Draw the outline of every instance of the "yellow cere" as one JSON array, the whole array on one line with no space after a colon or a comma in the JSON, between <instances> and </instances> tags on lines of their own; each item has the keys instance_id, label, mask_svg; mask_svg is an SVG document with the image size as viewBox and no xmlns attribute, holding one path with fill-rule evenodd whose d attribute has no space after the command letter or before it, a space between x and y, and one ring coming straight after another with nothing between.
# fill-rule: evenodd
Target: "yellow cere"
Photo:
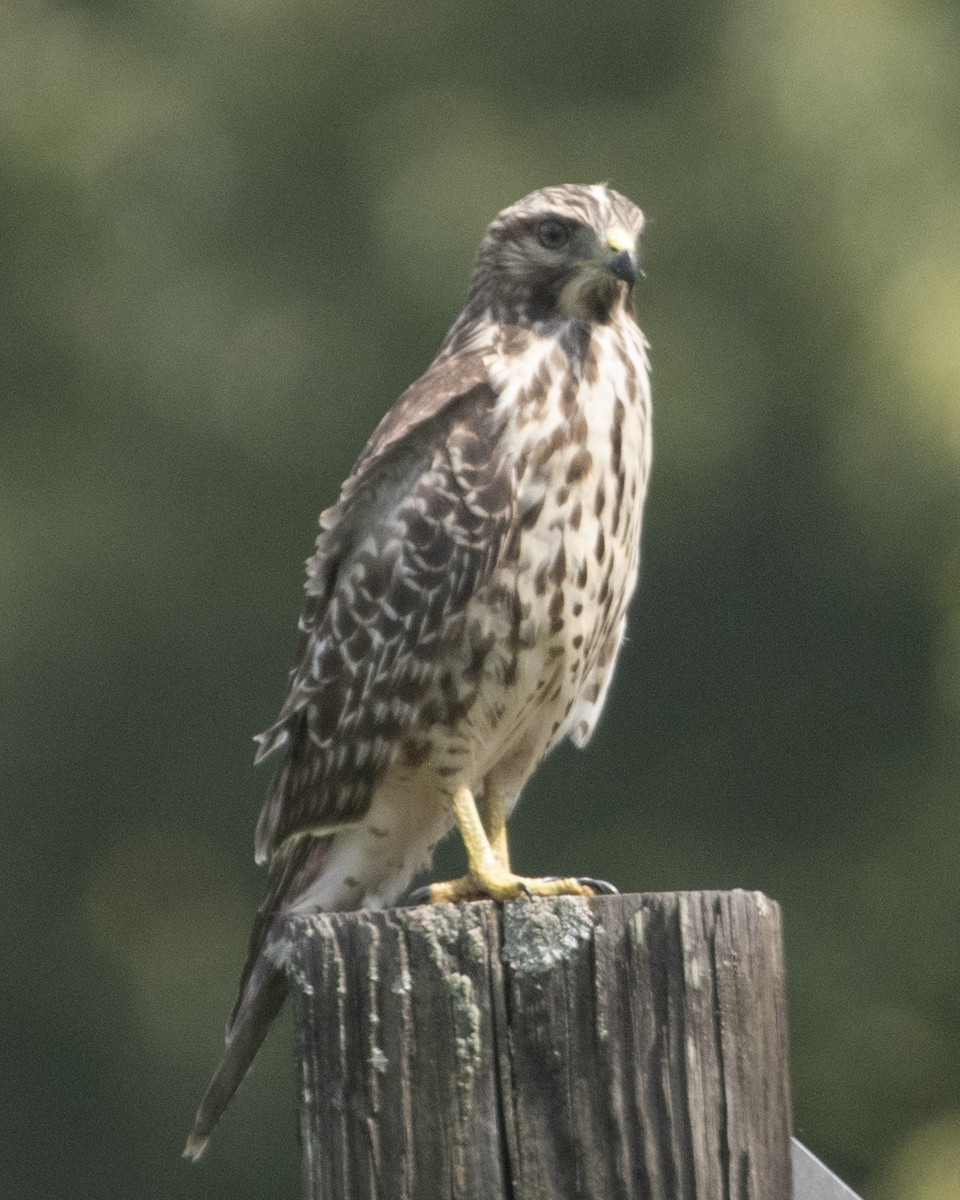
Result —
<instances>
[{"instance_id":1,"label":"yellow cere","mask_svg":"<svg viewBox=\"0 0 960 1200\"><path fill-rule=\"evenodd\" d=\"M634 248L634 238L627 230L620 226L616 226L608 230L606 242L607 246L610 250L616 253L627 252L633 252Z\"/></svg>"}]
</instances>

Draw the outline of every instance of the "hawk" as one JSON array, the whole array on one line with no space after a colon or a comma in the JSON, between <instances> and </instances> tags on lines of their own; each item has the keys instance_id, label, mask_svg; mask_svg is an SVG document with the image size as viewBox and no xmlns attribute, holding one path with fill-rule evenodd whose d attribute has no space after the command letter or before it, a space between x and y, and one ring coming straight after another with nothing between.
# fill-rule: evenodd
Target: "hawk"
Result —
<instances>
[{"instance_id":1,"label":"hawk","mask_svg":"<svg viewBox=\"0 0 960 1200\"><path fill-rule=\"evenodd\" d=\"M426 889L432 902L592 892L589 880L518 877L510 866L504 825L535 767L564 737L585 746L603 708L637 576L641 520L652 451L647 346L632 309L643 213L607 185L566 185L538 190L497 215L479 248L467 303L425 374L405 391L375 429L333 507L323 513L315 552L307 563L306 597L288 695L276 721L259 738L258 759L281 756L256 831L256 859L268 865L266 896L257 914L223 1056L198 1112L184 1154L196 1160L256 1053L286 994L286 977L272 952L289 913L385 906L397 899L454 823L464 839L469 869L465 877Z\"/></svg>"}]
</instances>

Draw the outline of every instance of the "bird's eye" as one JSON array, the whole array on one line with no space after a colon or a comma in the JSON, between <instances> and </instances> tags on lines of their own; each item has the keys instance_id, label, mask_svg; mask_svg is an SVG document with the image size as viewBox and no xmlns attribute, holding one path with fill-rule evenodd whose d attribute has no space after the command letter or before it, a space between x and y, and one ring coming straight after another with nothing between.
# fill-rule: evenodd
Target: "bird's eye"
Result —
<instances>
[{"instance_id":1,"label":"bird's eye","mask_svg":"<svg viewBox=\"0 0 960 1200\"><path fill-rule=\"evenodd\" d=\"M548 217L540 221L537 227L538 240L543 247L550 250L555 250L563 246L568 240L570 235L568 227L562 222L556 218Z\"/></svg>"}]
</instances>

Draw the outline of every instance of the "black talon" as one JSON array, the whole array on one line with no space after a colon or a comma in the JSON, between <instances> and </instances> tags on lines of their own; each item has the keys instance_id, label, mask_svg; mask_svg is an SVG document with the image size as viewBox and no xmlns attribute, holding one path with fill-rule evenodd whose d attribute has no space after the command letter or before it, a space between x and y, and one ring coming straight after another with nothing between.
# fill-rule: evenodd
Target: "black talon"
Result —
<instances>
[{"instance_id":1,"label":"black talon","mask_svg":"<svg viewBox=\"0 0 960 1200\"><path fill-rule=\"evenodd\" d=\"M432 884L417 888L408 894L403 903L402 907L410 907L422 905L430 902L431 890Z\"/></svg>"},{"instance_id":2,"label":"black talon","mask_svg":"<svg viewBox=\"0 0 960 1200\"><path fill-rule=\"evenodd\" d=\"M620 894L618 888L610 882L589 877L575 877L575 882L583 886L590 887L599 895L616 895ZM546 881L555 881L566 877L557 875L541 877Z\"/></svg>"},{"instance_id":3,"label":"black talon","mask_svg":"<svg viewBox=\"0 0 960 1200\"><path fill-rule=\"evenodd\" d=\"M598 895L616 895L620 894L618 888L610 882L589 877L578 877L577 882L582 885L592 888Z\"/></svg>"}]
</instances>

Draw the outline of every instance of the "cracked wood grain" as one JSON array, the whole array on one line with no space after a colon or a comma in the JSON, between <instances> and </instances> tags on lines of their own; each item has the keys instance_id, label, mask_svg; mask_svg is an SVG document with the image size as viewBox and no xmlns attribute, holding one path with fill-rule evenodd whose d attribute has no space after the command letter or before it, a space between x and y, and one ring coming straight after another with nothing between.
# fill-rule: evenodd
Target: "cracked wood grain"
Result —
<instances>
[{"instance_id":1,"label":"cracked wood grain","mask_svg":"<svg viewBox=\"0 0 960 1200\"><path fill-rule=\"evenodd\" d=\"M761 894L737 891L544 899L300 916L289 921L287 963L296 1015L306 1198L322 1200L790 1200L791 1194L790 1123L786 1017L779 909Z\"/></svg>"}]
</instances>

